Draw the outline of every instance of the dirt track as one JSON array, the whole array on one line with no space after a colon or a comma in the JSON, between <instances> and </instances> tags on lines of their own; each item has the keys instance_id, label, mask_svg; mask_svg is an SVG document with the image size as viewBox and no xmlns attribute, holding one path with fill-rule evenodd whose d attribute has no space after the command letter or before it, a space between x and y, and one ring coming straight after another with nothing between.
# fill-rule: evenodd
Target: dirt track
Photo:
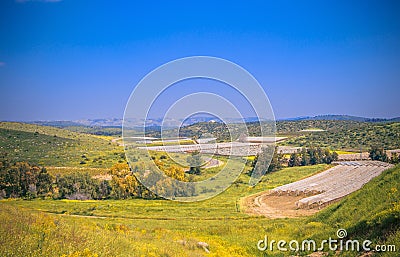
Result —
<instances>
[{"instance_id":1,"label":"dirt track","mask_svg":"<svg viewBox=\"0 0 400 257\"><path fill-rule=\"evenodd\" d=\"M283 196L269 195L269 192L263 192L258 194L248 197L243 200L242 204L245 210L245 213L255 215L261 215L265 216L269 218L289 218L307 216L311 215L319 211L318 209L300 209L296 207L295 203L305 196Z\"/></svg>"}]
</instances>

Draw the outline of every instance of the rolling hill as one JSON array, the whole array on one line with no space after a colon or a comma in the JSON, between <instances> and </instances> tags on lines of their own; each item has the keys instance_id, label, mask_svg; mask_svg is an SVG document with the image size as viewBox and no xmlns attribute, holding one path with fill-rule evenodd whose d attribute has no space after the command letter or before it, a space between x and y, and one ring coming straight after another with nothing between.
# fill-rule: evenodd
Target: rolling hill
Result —
<instances>
[{"instance_id":1,"label":"rolling hill","mask_svg":"<svg viewBox=\"0 0 400 257\"><path fill-rule=\"evenodd\" d=\"M28 161L35 164L47 166L88 167L92 167L107 168L112 166L112 164L125 161L123 148L111 143L110 139L97 136L79 133L59 128L29 124L12 122L0 122L0 157L15 161Z\"/></svg>"}]
</instances>

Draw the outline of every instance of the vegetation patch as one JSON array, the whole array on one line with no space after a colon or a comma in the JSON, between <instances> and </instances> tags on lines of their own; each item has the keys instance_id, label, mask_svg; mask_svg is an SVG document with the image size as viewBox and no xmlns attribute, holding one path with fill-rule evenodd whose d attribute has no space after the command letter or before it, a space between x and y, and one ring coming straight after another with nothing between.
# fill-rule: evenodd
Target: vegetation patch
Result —
<instances>
[{"instance_id":1,"label":"vegetation patch","mask_svg":"<svg viewBox=\"0 0 400 257\"><path fill-rule=\"evenodd\" d=\"M95 136L77 133L62 129L28 124L8 122L0 122L0 158L12 161L28 162L43 166L62 167L87 167L108 168L117 163L125 162L125 157L123 149L110 141L99 138Z\"/></svg>"}]
</instances>

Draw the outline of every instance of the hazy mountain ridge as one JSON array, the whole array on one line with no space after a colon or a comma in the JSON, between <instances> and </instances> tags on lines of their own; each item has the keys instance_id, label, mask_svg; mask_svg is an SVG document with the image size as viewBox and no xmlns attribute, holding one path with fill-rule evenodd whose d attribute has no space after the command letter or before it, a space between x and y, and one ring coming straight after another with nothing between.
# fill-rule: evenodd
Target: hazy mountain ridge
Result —
<instances>
[{"instance_id":1,"label":"hazy mountain ridge","mask_svg":"<svg viewBox=\"0 0 400 257\"><path fill-rule=\"evenodd\" d=\"M400 121L400 117L390 118L369 118L357 116L345 115L335 115L329 114L327 115L308 116L304 116L292 118L280 119L280 121L291 121L312 120L334 120L347 121L368 122L398 122Z\"/></svg>"},{"instance_id":2,"label":"hazy mountain ridge","mask_svg":"<svg viewBox=\"0 0 400 257\"><path fill-rule=\"evenodd\" d=\"M42 121L29 121L28 123L39 125L59 127L78 126L101 127L121 127L124 119L116 118L102 118L100 119L85 119L68 121L70 120ZM315 120L334 120L345 121L368 122L400 122L400 117L390 118L370 118L347 115L338 115L326 114L328 115L306 116L295 117L293 118L277 119L277 121L292 121ZM172 127L181 125L186 126L201 122L221 122L220 120L213 117L191 117L183 121L179 120L169 119L163 120L163 118L151 118L146 121L146 126L151 127L158 127L162 125L169 127ZM143 121L139 120L132 120L132 126L142 127ZM243 119L247 122L258 122L258 117L248 117ZM226 121L230 123L237 123L242 121L242 119L233 118Z\"/></svg>"}]
</instances>

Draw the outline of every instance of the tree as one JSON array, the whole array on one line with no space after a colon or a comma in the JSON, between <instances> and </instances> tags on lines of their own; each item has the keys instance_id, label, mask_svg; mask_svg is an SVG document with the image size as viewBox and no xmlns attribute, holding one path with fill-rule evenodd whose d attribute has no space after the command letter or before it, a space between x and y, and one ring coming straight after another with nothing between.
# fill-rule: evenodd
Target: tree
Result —
<instances>
[{"instance_id":1,"label":"tree","mask_svg":"<svg viewBox=\"0 0 400 257\"><path fill-rule=\"evenodd\" d=\"M47 174L47 170L43 167L40 171L38 175L37 182L37 192L38 196L43 196L43 197L52 192L53 178L48 172Z\"/></svg>"},{"instance_id":2,"label":"tree","mask_svg":"<svg viewBox=\"0 0 400 257\"><path fill-rule=\"evenodd\" d=\"M301 151L300 155L301 157L301 163L300 161L301 166L306 166L310 164L310 158L308 153L306 149L304 147Z\"/></svg>"},{"instance_id":3,"label":"tree","mask_svg":"<svg viewBox=\"0 0 400 257\"><path fill-rule=\"evenodd\" d=\"M64 199L62 198L77 200L98 199L98 180L91 178L90 174L86 172L84 173L75 172L75 173L68 174L56 177L56 182L59 194L58 198Z\"/></svg>"},{"instance_id":4,"label":"tree","mask_svg":"<svg viewBox=\"0 0 400 257\"><path fill-rule=\"evenodd\" d=\"M172 178L174 178L181 181L186 181L185 176L184 170L180 167L176 165L169 165L171 166L164 171L166 175Z\"/></svg>"},{"instance_id":5,"label":"tree","mask_svg":"<svg viewBox=\"0 0 400 257\"><path fill-rule=\"evenodd\" d=\"M277 147L276 147L272 157L271 162L268 168L268 172L272 172L275 171L282 169L283 155L284 154L277 153Z\"/></svg>"},{"instance_id":6,"label":"tree","mask_svg":"<svg viewBox=\"0 0 400 257\"><path fill-rule=\"evenodd\" d=\"M51 175L47 173L46 169L35 165L31 165L25 162L17 162L12 164L7 161L2 161L0 167L0 190L3 197L21 197L34 198L38 196L45 196L51 193L52 189L53 179Z\"/></svg>"},{"instance_id":7,"label":"tree","mask_svg":"<svg viewBox=\"0 0 400 257\"><path fill-rule=\"evenodd\" d=\"M307 149L307 151L309 158L309 164L314 165L322 163L323 156L321 148L317 147L318 148L312 147L311 147Z\"/></svg>"},{"instance_id":8,"label":"tree","mask_svg":"<svg viewBox=\"0 0 400 257\"><path fill-rule=\"evenodd\" d=\"M391 154L390 163L395 164L399 163L399 157L397 153L395 152L394 152Z\"/></svg>"},{"instance_id":9,"label":"tree","mask_svg":"<svg viewBox=\"0 0 400 257\"><path fill-rule=\"evenodd\" d=\"M338 157L339 157L337 153L338 152L333 152L332 155L332 161L338 161Z\"/></svg>"},{"instance_id":10,"label":"tree","mask_svg":"<svg viewBox=\"0 0 400 257\"><path fill-rule=\"evenodd\" d=\"M379 148L375 146L373 146L369 152L369 157L373 160L381 161L386 162L388 161L388 157L387 157L386 153L383 148Z\"/></svg>"},{"instance_id":11,"label":"tree","mask_svg":"<svg viewBox=\"0 0 400 257\"><path fill-rule=\"evenodd\" d=\"M201 156L199 153L200 152L193 152L192 155L187 157L187 161L189 164L190 168L188 172L190 174L200 175L201 174L201 170L200 166L202 165L202 161Z\"/></svg>"},{"instance_id":12,"label":"tree","mask_svg":"<svg viewBox=\"0 0 400 257\"><path fill-rule=\"evenodd\" d=\"M328 150L330 149L325 149L324 152L322 160L321 164L322 163L330 164L334 161L337 161L338 159L338 154L336 152L332 152L332 153Z\"/></svg>"},{"instance_id":13,"label":"tree","mask_svg":"<svg viewBox=\"0 0 400 257\"><path fill-rule=\"evenodd\" d=\"M289 167L300 166L301 162L301 160L298 154L296 153L292 153L290 156L288 163L288 165Z\"/></svg>"},{"instance_id":14,"label":"tree","mask_svg":"<svg viewBox=\"0 0 400 257\"><path fill-rule=\"evenodd\" d=\"M119 163L113 165L110 170L109 173L112 177L110 184L111 188L110 192L110 196L115 199L125 199L129 197L130 195L129 189L131 189L131 185L132 183L131 178L127 180L127 176L132 173L131 172L128 164L124 163Z\"/></svg>"},{"instance_id":15,"label":"tree","mask_svg":"<svg viewBox=\"0 0 400 257\"><path fill-rule=\"evenodd\" d=\"M255 171L257 175L258 174L262 174L265 172L271 172L276 171L282 168L283 156L282 154L277 153L277 149L275 146L275 150L271 147L264 147L262 150L255 159L253 163L254 163L252 172L251 173L252 175ZM267 161L272 160L269 162ZM272 159L271 157L272 154Z\"/></svg>"},{"instance_id":16,"label":"tree","mask_svg":"<svg viewBox=\"0 0 400 257\"><path fill-rule=\"evenodd\" d=\"M110 184L108 180L102 180L99 182L98 193L98 199L105 199L109 197L112 189Z\"/></svg>"},{"instance_id":17,"label":"tree","mask_svg":"<svg viewBox=\"0 0 400 257\"><path fill-rule=\"evenodd\" d=\"M288 161L288 167L299 166L314 165L324 163L329 164L333 162L338 160L338 155L336 152L332 152L328 149L323 149L319 147L311 147L307 149L303 148L300 153L295 153L291 154L290 158Z\"/></svg>"},{"instance_id":18,"label":"tree","mask_svg":"<svg viewBox=\"0 0 400 257\"><path fill-rule=\"evenodd\" d=\"M112 178L109 184L110 188L110 197L116 199L125 199L135 197L150 198L154 198L154 194L152 193L139 182L133 173L130 169L129 165L125 163L119 163L113 165L108 173L112 176ZM137 165L134 167L134 171L137 172L140 170L144 169L144 166Z\"/></svg>"}]
</instances>

